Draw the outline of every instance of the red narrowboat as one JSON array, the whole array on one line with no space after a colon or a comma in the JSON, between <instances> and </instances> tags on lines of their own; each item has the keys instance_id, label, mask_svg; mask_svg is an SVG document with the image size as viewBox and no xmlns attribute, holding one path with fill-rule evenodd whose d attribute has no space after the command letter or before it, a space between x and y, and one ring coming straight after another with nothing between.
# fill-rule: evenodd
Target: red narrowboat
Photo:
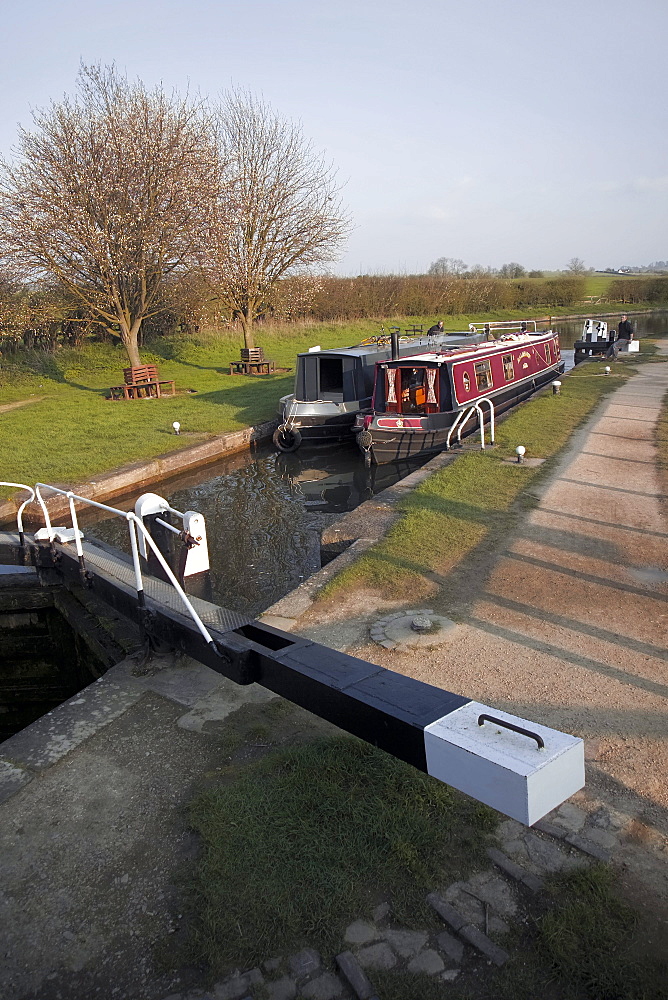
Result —
<instances>
[{"instance_id":1,"label":"red narrowboat","mask_svg":"<svg viewBox=\"0 0 668 1000\"><path fill-rule=\"evenodd\" d=\"M358 415L356 425L358 445L368 459L377 464L397 461L448 448L460 438L532 394L564 370L557 332L549 331L538 333L523 332L507 334L491 342L440 350L377 363L372 410Z\"/></svg>"}]
</instances>

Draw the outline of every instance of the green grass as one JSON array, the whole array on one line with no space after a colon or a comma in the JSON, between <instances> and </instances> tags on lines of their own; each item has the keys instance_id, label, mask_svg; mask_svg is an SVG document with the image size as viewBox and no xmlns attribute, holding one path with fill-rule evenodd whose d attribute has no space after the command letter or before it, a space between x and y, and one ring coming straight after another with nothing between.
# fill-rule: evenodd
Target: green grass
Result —
<instances>
[{"instance_id":1,"label":"green grass","mask_svg":"<svg viewBox=\"0 0 668 1000\"><path fill-rule=\"evenodd\" d=\"M495 825L495 813L361 741L345 736L318 740L298 748L275 752L243 769L233 765L219 786L202 793L191 805L191 822L202 838L202 850L192 891L195 917L190 942L191 959L206 962L214 975L236 964L247 968L272 954L283 954L309 944L330 958L341 948L343 928L354 918L367 914L383 899L390 899L397 919L410 927L435 921L424 903L426 893L469 870L481 859L488 830Z\"/></svg>"},{"instance_id":2,"label":"green grass","mask_svg":"<svg viewBox=\"0 0 668 1000\"><path fill-rule=\"evenodd\" d=\"M600 364L582 364L570 375L562 377L563 386L560 397L545 394L522 405L497 427L495 448L491 451L466 453L423 482L400 503L402 517L381 541L331 580L320 593L320 598L329 599L344 589L367 586L389 596L409 594L417 596L428 592L433 574L443 575L490 535L507 527L513 504L535 478L545 474L544 466L534 469L514 464L502 464L501 459L513 458L516 445L524 444L528 457L550 458L556 454L603 396L618 386L626 374L602 375Z\"/></svg>"}]
</instances>

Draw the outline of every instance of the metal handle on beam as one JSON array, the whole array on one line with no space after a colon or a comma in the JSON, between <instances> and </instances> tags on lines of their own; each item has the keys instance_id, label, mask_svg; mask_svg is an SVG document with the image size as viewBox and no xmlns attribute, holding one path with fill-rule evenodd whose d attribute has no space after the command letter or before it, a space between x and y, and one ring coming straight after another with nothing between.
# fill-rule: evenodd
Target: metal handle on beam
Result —
<instances>
[{"instance_id":1,"label":"metal handle on beam","mask_svg":"<svg viewBox=\"0 0 668 1000\"><path fill-rule=\"evenodd\" d=\"M544 748L545 744L543 738L539 734L535 733L511 723L486 714L483 714L478 717L478 725L481 726L487 721L513 731L521 735L523 735L536 741L539 749Z\"/></svg>"}]
</instances>

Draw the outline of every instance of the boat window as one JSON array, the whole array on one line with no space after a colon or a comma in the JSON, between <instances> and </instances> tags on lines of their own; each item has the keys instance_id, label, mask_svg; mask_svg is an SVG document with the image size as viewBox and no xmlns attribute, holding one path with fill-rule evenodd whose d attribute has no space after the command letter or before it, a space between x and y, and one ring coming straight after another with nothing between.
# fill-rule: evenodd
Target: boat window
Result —
<instances>
[{"instance_id":1,"label":"boat window","mask_svg":"<svg viewBox=\"0 0 668 1000\"><path fill-rule=\"evenodd\" d=\"M478 390L485 390L492 387L493 382L491 372L490 360L475 362L475 376Z\"/></svg>"},{"instance_id":2,"label":"boat window","mask_svg":"<svg viewBox=\"0 0 668 1000\"><path fill-rule=\"evenodd\" d=\"M469 374L465 371L463 374L463 379L464 391L469 394L471 387L471 383Z\"/></svg>"},{"instance_id":3,"label":"boat window","mask_svg":"<svg viewBox=\"0 0 668 1000\"><path fill-rule=\"evenodd\" d=\"M401 412L408 413L424 412L427 399L426 368L402 368L401 373Z\"/></svg>"},{"instance_id":4,"label":"boat window","mask_svg":"<svg viewBox=\"0 0 668 1000\"><path fill-rule=\"evenodd\" d=\"M551 351L551 345L548 341L546 344L546 360L548 364L550 364L552 360Z\"/></svg>"},{"instance_id":5,"label":"boat window","mask_svg":"<svg viewBox=\"0 0 668 1000\"><path fill-rule=\"evenodd\" d=\"M514 378L514 367L513 358L512 354L502 356L502 360L504 372L504 376L506 381L512 381Z\"/></svg>"},{"instance_id":6,"label":"boat window","mask_svg":"<svg viewBox=\"0 0 668 1000\"><path fill-rule=\"evenodd\" d=\"M332 358L320 357L320 391L321 395L325 393L343 393L343 362L341 358Z\"/></svg>"}]
</instances>

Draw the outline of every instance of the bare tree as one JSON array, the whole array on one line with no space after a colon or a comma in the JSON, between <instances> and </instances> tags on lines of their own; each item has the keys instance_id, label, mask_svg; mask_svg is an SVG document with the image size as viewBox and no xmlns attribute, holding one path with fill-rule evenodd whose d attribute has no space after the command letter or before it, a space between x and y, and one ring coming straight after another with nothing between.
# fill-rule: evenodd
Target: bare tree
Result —
<instances>
[{"instance_id":1,"label":"bare tree","mask_svg":"<svg viewBox=\"0 0 668 1000\"><path fill-rule=\"evenodd\" d=\"M245 91L232 91L223 97L218 108L219 131L224 159L228 162L231 198L236 214L231 234L218 245L221 274L219 281L222 296L242 325L245 347L254 347L253 323L272 303L279 279L307 273L336 259L350 226L339 197L340 190L331 167L318 155L304 138L300 127L280 117L271 107Z\"/></svg>"},{"instance_id":2,"label":"bare tree","mask_svg":"<svg viewBox=\"0 0 668 1000\"><path fill-rule=\"evenodd\" d=\"M16 161L0 165L0 254L31 280L53 274L98 322L121 338L133 366L139 364L138 337L142 321L162 308L160 292L166 278L171 285L203 264L223 213L220 162L215 135L201 105L158 88L149 92L141 82L131 83L112 67L82 65L78 78L78 93L33 114L34 130L20 129Z\"/></svg>"},{"instance_id":3,"label":"bare tree","mask_svg":"<svg viewBox=\"0 0 668 1000\"><path fill-rule=\"evenodd\" d=\"M503 265L498 272L498 276L502 278L517 278L524 277L527 273L525 267L516 262L512 262Z\"/></svg>"},{"instance_id":4,"label":"bare tree","mask_svg":"<svg viewBox=\"0 0 668 1000\"><path fill-rule=\"evenodd\" d=\"M459 276L467 271L467 265L460 259L441 257L432 263L429 268L427 273L431 276Z\"/></svg>"},{"instance_id":5,"label":"bare tree","mask_svg":"<svg viewBox=\"0 0 668 1000\"><path fill-rule=\"evenodd\" d=\"M570 259L566 270L569 275L584 275L586 272L586 267L585 263L582 259L575 257Z\"/></svg>"}]
</instances>

